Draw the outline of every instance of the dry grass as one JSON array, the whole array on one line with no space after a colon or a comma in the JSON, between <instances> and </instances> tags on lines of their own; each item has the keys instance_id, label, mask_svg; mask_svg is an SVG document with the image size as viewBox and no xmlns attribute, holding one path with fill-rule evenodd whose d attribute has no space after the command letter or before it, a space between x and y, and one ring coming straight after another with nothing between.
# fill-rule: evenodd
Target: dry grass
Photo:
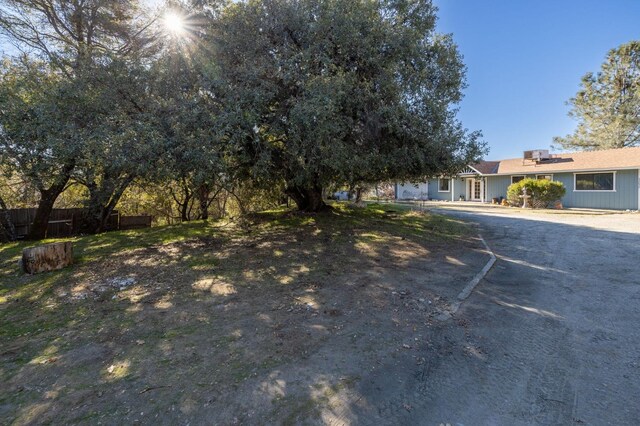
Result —
<instances>
[{"instance_id":1,"label":"dry grass","mask_svg":"<svg viewBox=\"0 0 640 426\"><path fill-rule=\"evenodd\" d=\"M0 407L0 417L16 424L56 422L128 423L156 418L167 423L212 421L216 423L325 422L346 415L360 377L376 365L377 360L405 351L422 340L438 307L444 307L482 264L482 255L467 226L452 219L379 204L354 210L338 203L330 213L303 215L286 211L264 212L239 225L230 223L198 223L85 237L74 240L79 263L66 270L31 277L17 273L16 260L25 243L0 247Z\"/></svg>"}]
</instances>

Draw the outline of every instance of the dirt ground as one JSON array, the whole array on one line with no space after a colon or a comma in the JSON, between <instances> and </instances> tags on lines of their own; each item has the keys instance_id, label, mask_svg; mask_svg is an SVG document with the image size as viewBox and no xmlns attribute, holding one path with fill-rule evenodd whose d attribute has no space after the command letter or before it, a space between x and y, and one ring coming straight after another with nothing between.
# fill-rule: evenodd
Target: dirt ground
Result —
<instances>
[{"instance_id":1,"label":"dirt ground","mask_svg":"<svg viewBox=\"0 0 640 426\"><path fill-rule=\"evenodd\" d=\"M640 416L640 265L638 258L640 243L640 214L623 212L587 214L583 211L555 213L516 209L499 209L481 206L441 206L434 203L427 207L476 224L497 258L497 262L450 321L432 327L424 364L417 366L391 364L382 368L383 372L394 371L393 378L369 376L357 389L371 407L383 407L389 394L408 403L412 409L386 412L357 408L352 417L357 424L394 425L500 425L510 426L551 425L638 425Z\"/></svg>"},{"instance_id":2,"label":"dirt ground","mask_svg":"<svg viewBox=\"0 0 640 426\"><path fill-rule=\"evenodd\" d=\"M2 326L0 337L0 419L9 424L83 423L100 424L349 424L353 409L367 409L366 402L355 389L366 385L367 378L386 374L383 365L424 365L439 311L445 308L488 259L472 228L454 218L397 210L387 206L372 206L361 212L341 207L322 215L262 214L240 225L210 224L203 231L174 242L147 244L143 234L125 234L141 242L119 250L116 242L107 254L89 256L69 270L35 276L1 274L0 311ZM397 412L411 411L411 405L380 389L383 401L376 409ZM389 375L385 380L402 381L404 377ZM91 249L101 250L97 239ZM15 259L5 259L5 268Z\"/></svg>"}]
</instances>

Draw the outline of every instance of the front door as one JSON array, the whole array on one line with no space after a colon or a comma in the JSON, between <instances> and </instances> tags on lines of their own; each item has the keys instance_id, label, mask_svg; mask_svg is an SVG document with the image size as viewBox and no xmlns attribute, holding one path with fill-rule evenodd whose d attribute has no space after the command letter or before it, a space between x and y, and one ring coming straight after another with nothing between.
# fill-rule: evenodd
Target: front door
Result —
<instances>
[{"instance_id":1,"label":"front door","mask_svg":"<svg viewBox=\"0 0 640 426\"><path fill-rule=\"evenodd\" d=\"M483 179L468 178L466 188L466 199L472 201L482 201L484 192L484 183Z\"/></svg>"},{"instance_id":2,"label":"front door","mask_svg":"<svg viewBox=\"0 0 640 426\"><path fill-rule=\"evenodd\" d=\"M484 187L484 183L482 179L469 178L467 181L467 199L471 201L482 201L483 197Z\"/></svg>"},{"instance_id":3,"label":"front door","mask_svg":"<svg viewBox=\"0 0 640 426\"><path fill-rule=\"evenodd\" d=\"M476 180L474 180L473 191L472 199L475 200L481 200L481 194L482 186L481 188L482 181Z\"/></svg>"}]
</instances>

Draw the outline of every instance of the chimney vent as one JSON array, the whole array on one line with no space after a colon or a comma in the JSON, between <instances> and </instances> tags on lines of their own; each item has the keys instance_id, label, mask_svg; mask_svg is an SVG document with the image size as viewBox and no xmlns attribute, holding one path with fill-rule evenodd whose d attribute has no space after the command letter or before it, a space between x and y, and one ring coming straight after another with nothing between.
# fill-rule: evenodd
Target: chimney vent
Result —
<instances>
[{"instance_id":1,"label":"chimney vent","mask_svg":"<svg viewBox=\"0 0 640 426\"><path fill-rule=\"evenodd\" d=\"M531 160L537 162L538 162L550 159L550 157L549 150L541 149L537 149L539 150L534 150L524 151L523 159L527 160Z\"/></svg>"}]
</instances>

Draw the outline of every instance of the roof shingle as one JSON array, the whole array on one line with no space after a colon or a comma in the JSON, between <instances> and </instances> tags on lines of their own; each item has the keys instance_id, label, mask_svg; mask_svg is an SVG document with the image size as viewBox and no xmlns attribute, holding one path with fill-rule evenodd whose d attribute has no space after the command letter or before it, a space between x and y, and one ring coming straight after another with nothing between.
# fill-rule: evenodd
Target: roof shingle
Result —
<instances>
[{"instance_id":1,"label":"roof shingle","mask_svg":"<svg viewBox=\"0 0 640 426\"><path fill-rule=\"evenodd\" d=\"M557 154L552 154L550 159L538 162L519 158L496 161L483 161L472 166L482 174L522 174L552 172L565 172L599 170L610 170L636 168L640 168L640 147L631 147L627 148Z\"/></svg>"}]
</instances>

